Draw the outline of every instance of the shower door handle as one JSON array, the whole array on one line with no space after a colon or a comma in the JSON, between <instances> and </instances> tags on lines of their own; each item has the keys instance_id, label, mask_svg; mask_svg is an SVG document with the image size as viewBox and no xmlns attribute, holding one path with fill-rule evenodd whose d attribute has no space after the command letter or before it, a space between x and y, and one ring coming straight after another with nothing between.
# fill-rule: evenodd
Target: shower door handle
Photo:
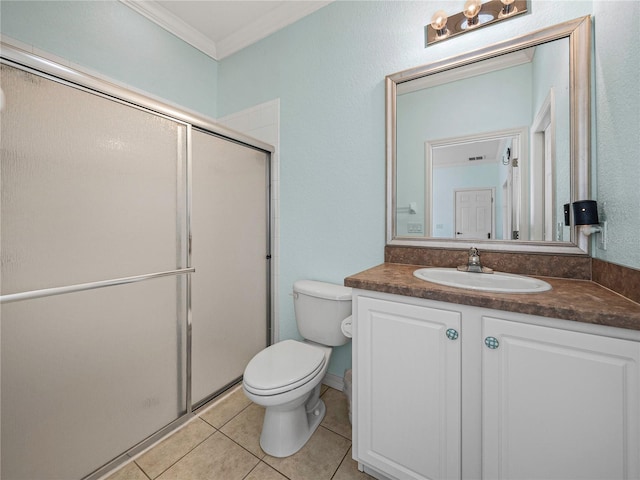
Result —
<instances>
[{"instance_id":1,"label":"shower door handle","mask_svg":"<svg viewBox=\"0 0 640 480\"><path fill-rule=\"evenodd\" d=\"M195 273L195 268L187 268L161 272L101 281L78 284L61 287L57 287L31 291L4 295L0 296L0 304L45 297L77 292L113 286L133 283L163 277Z\"/></svg>"}]
</instances>

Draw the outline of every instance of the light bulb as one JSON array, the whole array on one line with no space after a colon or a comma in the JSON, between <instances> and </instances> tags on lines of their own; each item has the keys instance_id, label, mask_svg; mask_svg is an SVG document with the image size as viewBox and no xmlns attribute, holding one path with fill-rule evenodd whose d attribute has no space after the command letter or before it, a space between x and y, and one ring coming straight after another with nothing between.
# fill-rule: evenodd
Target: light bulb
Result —
<instances>
[{"instance_id":1,"label":"light bulb","mask_svg":"<svg viewBox=\"0 0 640 480\"><path fill-rule=\"evenodd\" d=\"M463 11L464 16L468 19L473 19L471 18L477 17L481 9L482 4L481 0L467 0L464 6Z\"/></svg>"},{"instance_id":2,"label":"light bulb","mask_svg":"<svg viewBox=\"0 0 640 480\"><path fill-rule=\"evenodd\" d=\"M465 4L463 9L463 13L467 20L466 22L468 27L472 27L478 25L479 21L478 15L481 9L482 4L481 0L467 0Z\"/></svg>"},{"instance_id":3,"label":"light bulb","mask_svg":"<svg viewBox=\"0 0 640 480\"><path fill-rule=\"evenodd\" d=\"M431 24L432 28L438 32L438 35L442 35L446 30L446 26L448 18L447 13L443 10L437 10L433 15L431 19Z\"/></svg>"},{"instance_id":4,"label":"light bulb","mask_svg":"<svg viewBox=\"0 0 640 480\"><path fill-rule=\"evenodd\" d=\"M499 14L499 18L503 18L511 15L517 12L518 11L517 7L512 4L516 1L514 0L501 0L503 7Z\"/></svg>"}]
</instances>

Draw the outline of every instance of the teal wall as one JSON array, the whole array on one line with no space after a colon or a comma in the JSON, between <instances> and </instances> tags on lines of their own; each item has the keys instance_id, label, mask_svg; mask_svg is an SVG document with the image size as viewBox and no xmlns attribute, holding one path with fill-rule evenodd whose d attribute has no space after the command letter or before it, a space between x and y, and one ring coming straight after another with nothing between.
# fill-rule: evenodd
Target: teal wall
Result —
<instances>
[{"instance_id":1,"label":"teal wall","mask_svg":"<svg viewBox=\"0 0 640 480\"><path fill-rule=\"evenodd\" d=\"M595 248L595 256L604 260L640 269L640 174L640 87L638 83L640 69L640 1L599 1L594 3L595 71L595 122L592 126L595 132L593 151L597 165L592 171L597 181L597 189L592 198L598 201L600 214L608 223L609 234L607 252Z\"/></svg>"},{"instance_id":2,"label":"teal wall","mask_svg":"<svg viewBox=\"0 0 640 480\"><path fill-rule=\"evenodd\" d=\"M400 95L397 100L397 201L400 206L408 205L411 201L417 204L416 215L398 214L397 235L407 235L407 222L424 222L425 215L425 143L459 137L488 133L508 129L527 127L531 122L532 71L531 63L520 65ZM431 223L446 225L443 229L432 229L432 237L453 238L453 193L446 203L451 206L439 215L435 211ZM510 105L508 109L496 108L496 105ZM501 223L495 232L501 232ZM432 184L436 184L435 172Z\"/></svg>"},{"instance_id":3,"label":"teal wall","mask_svg":"<svg viewBox=\"0 0 640 480\"><path fill-rule=\"evenodd\" d=\"M590 14L592 2L550 2L535 0L531 14L424 49L424 26L437 8L451 8L452 3L443 1L338 1L220 62L218 84L220 94L218 101L219 114L223 115L280 97L281 113L280 136L281 147L280 230L281 263L280 268L280 338L298 336L288 288L296 279L309 278L341 283L346 276L382 262L385 239L385 207L384 76L395 72L458 54L557 23ZM350 364L350 345L335 351L329 372L340 376Z\"/></svg>"},{"instance_id":4,"label":"teal wall","mask_svg":"<svg viewBox=\"0 0 640 480\"><path fill-rule=\"evenodd\" d=\"M383 43L396 43L411 12L403 8L402 2L338 2L328 6L258 43L219 62L219 112L225 114L275 98L280 98L280 338L298 337L290 294L291 285L298 279L312 279L342 284L345 277L383 262L385 240L384 105L384 75L396 69L386 65L386 53L377 59L378 50ZM347 345L334 350L329 372L341 376L351 363L351 346ZM382 20L388 16L393 19L391 25ZM401 18L391 13L397 9Z\"/></svg>"},{"instance_id":5,"label":"teal wall","mask_svg":"<svg viewBox=\"0 0 640 480\"><path fill-rule=\"evenodd\" d=\"M97 72L112 79L213 118L217 117L217 62L117 1L13 1L1 0L0 5L0 32L4 35Z\"/></svg>"},{"instance_id":6,"label":"teal wall","mask_svg":"<svg viewBox=\"0 0 640 480\"><path fill-rule=\"evenodd\" d=\"M531 13L424 49L424 26L437 8L452 8L453 1L344 1L340 0L218 63L203 55L116 2L1 2L3 33L204 114L220 117L279 97L281 107L280 274L281 338L297 337L289 288L296 279L309 278L341 283L344 277L383 261L385 196L384 75L492 44L505 39L585 15L595 14L594 148L598 200L606 202L605 210L612 229L608 252L595 251L596 256L640 269L640 249L636 248L640 232L640 170L638 166L640 91L637 87L640 54L639 1L531 1ZM350 346L338 348L329 371L339 376L350 363Z\"/></svg>"}]
</instances>

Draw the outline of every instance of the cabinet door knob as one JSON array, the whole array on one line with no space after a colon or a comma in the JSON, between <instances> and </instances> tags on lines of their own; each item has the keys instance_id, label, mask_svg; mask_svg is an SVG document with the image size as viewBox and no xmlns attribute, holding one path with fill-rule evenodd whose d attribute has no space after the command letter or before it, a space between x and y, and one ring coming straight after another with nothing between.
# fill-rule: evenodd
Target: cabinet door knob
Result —
<instances>
[{"instance_id":1,"label":"cabinet door knob","mask_svg":"<svg viewBox=\"0 0 640 480\"><path fill-rule=\"evenodd\" d=\"M446 336L451 340L455 340L458 338L459 334L457 330L451 328L447 330L446 331Z\"/></svg>"},{"instance_id":2,"label":"cabinet door knob","mask_svg":"<svg viewBox=\"0 0 640 480\"><path fill-rule=\"evenodd\" d=\"M491 349L496 349L499 347L499 343L497 339L494 337L489 336L485 338L484 342L487 347Z\"/></svg>"}]
</instances>

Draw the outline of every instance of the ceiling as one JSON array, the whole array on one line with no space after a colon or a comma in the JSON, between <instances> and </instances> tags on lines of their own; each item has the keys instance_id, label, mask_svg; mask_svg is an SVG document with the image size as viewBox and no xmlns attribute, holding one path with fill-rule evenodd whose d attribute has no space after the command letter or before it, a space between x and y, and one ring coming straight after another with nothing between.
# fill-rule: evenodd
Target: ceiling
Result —
<instances>
[{"instance_id":1,"label":"ceiling","mask_svg":"<svg viewBox=\"0 0 640 480\"><path fill-rule=\"evenodd\" d=\"M256 42L329 4L332 0L287 0L281 1L261 0L119 0L124 4L133 9L214 59L220 60Z\"/></svg>"},{"instance_id":2,"label":"ceiling","mask_svg":"<svg viewBox=\"0 0 640 480\"><path fill-rule=\"evenodd\" d=\"M497 138L485 139L473 141L461 141L447 145L432 148L432 156L433 168L473 165L496 163L502 159L502 153L505 149L510 138L505 136Z\"/></svg>"}]
</instances>

